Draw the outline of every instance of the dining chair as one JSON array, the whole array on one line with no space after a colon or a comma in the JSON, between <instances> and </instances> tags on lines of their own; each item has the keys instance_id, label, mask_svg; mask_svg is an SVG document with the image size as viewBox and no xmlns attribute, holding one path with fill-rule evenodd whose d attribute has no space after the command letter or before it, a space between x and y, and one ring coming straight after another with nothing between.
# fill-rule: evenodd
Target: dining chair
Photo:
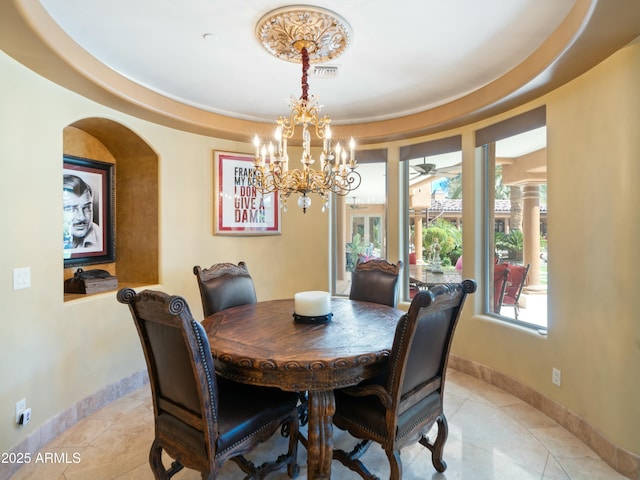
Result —
<instances>
[{"instance_id":1,"label":"dining chair","mask_svg":"<svg viewBox=\"0 0 640 480\"><path fill-rule=\"evenodd\" d=\"M494 282L493 305L493 313L500 314L508 278L509 272L509 265L506 263L496 263L494 266Z\"/></svg>"},{"instance_id":2,"label":"dining chair","mask_svg":"<svg viewBox=\"0 0 640 480\"><path fill-rule=\"evenodd\" d=\"M194 266L193 271L197 279L201 295L204 317L212 315L222 310L236 306L257 303L257 299L254 285L245 262L241 261L237 265L230 263L222 263L214 264L209 268L203 269L199 266ZM308 420L307 410L308 400L306 390L298 393L300 401L299 410L299 417L300 425L305 426Z\"/></svg>"},{"instance_id":3,"label":"dining chair","mask_svg":"<svg viewBox=\"0 0 640 480\"><path fill-rule=\"evenodd\" d=\"M410 299L412 299L418 291L423 290L427 290L429 286L425 283L413 277L409 277L409 291Z\"/></svg>"},{"instance_id":4,"label":"dining chair","mask_svg":"<svg viewBox=\"0 0 640 480\"><path fill-rule=\"evenodd\" d=\"M418 442L431 451L432 464L439 473L448 468L443 458L443 450L448 434L448 425L443 409L443 397L449 352L456 325L467 294L475 292L477 286L475 280L467 279L461 283L438 285L427 291L419 291L412 300L408 312L401 317L396 327L394 341L385 371L376 379L335 391L335 411L333 422L337 428L344 430L361 441L349 452L338 449L334 450L333 457L365 479L379 478L369 471L360 458L373 442L380 444L386 453L390 468L390 480L402 479L402 465L399 452L406 446ZM437 423L437 435L432 443L425 435L432 426Z\"/></svg>"},{"instance_id":5,"label":"dining chair","mask_svg":"<svg viewBox=\"0 0 640 480\"><path fill-rule=\"evenodd\" d=\"M201 472L202 478L213 480L226 460L232 460L251 478L263 478L269 473L286 465L289 476L294 479L299 473L297 461L298 421L296 405L298 398L296 393L285 392L278 389L245 385L217 377L207 336L201 324L195 321L185 300L159 291L145 290L137 295L133 289L125 288L117 292L118 301L128 305L138 332L148 369L154 412L155 433L149 456L150 467L156 480L170 478L185 467ZM266 462L257 467L244 456L283 427L289 432L288 452L271 462ZM173 460L168 470L163 463L163 450Z\"/></svg>"},{"instance_id":6,"label":"dining chair","mask_svg":"<svg viewBox=\"0 0 640 480\"><path fill-rule=\"evenodd\" d=\"M530 264L522 265L509 264L508 268L509 271L507 279L505 283L505 288L501 306L509 306L514 308L514 314L516 321L518 318L520 308L519 301L523 288L526 283Z\"/></svg>"},{"instance_id":7,"label":"dining chair","mask_svg":"<svg viewBox=\"0 0 640 480\"><path fill-rule=\"evenodd\" d=\"M351 277L351 286L349 298L353 300L357 300L383 304L394 307L397 305L399 293L398 284L399 275L402 268L402 261L399 260L395 265L390 263L383 259L372 259L365 262L357 263Z\"/></svg>"},{"instance_id":8,"label":"dining chair","mask_svg":"<svg viewBox=\"0 0 640 480\"><path fill-rule=\"evenodd\" d=\"M221 263L215 264L208 268L203 269L199 266L194 266L193 271L197 279L202 301L203 312L205 317L212 315L216 312L239 305L258 303L254 284L245 262L241 261L237 265L230 263Z\"/></svg>"}]
</instances>

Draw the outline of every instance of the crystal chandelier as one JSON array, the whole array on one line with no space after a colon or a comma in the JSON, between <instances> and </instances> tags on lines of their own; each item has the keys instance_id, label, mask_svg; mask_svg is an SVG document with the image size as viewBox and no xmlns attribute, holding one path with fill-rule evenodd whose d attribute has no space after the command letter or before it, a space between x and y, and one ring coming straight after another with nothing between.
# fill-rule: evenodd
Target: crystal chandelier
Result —
<instances>
[{"instance_id":1,"label":"crystal chandelier","mask_svg":"<svg viewBox=\"0 0 640 480\"><path fill-rule=\"evenodd\" d=\"M305 214L312 202L308 194L318 193L323 201L322 212L327 210L331 193L345 196L360 185L361 177L356 170L355 143L352 137L347 148L337 142L333 146L329 115L320 116L321 106L315 96L309 95L308 70L311 62L316 63L335 58L345 50L350 40L350 29L347 23L333 12L316 7L298 6L277 9L264 16L258 23L256 33L260 42L271 53L281 59L302 64L302 94L300 98L290 97L290 116L278 116L274 137L268 144L261 143L259 136L254 137L255 159L251 182L261 194L278 192L282 208L286 211L288 197L294 193L301 194L297 202ZM297 125L302 127L302 152L299 169L289 164L288 142L293 136ZM311 168L315 161L312 155L312 131L321 144L318 169Z\"/></svg>"}]
</instances>

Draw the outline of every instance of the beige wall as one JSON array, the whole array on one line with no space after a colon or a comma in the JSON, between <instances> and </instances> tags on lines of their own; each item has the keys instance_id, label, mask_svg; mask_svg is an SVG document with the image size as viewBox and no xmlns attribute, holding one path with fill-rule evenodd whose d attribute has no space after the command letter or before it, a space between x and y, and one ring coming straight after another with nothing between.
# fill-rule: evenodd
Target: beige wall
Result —
<instances>
[{"instance_id":1,"label":"beige wall","mask_svg":"<svg viewBox=\"0 0 640 480\"><path fill-rule=\"evenodd\" d=\"M634 289L640 282L640 254L636 243L640 237L640 189L638 183L640 176L640 45L636 42L581 77L518 112L543 104L547 105L549 263L548 336L505 325L481 316L467 317L459 325L453 347L454 354L490 367L520 381L565 406L615 444L636 454L640 453L640 319ZM465 211L464 224L465 276L479 277L478 245L472 239L481 237L481 221ZM479 190L479 177L471 166L473 155L473 136L463 131L463 157L469 164L464 176L464 195L472 195ZM551 383L552 366L562 371L562 388ZM480 295L473 298L475 309L480 309ZM473 244L474 258L467 254Z\"/></svg>"},{"instance_id":2,"label":"beige wall","mask_svg":"<svg viewBox=\"0 0 640 480\"><path fill-rule=\"evenodd\" d=\"M0 180L0 218L3 234L0 258L0 451L6 451L53 416L100 389L145 367L129 312L108 293L64 304L62 291L61 216L60 185L64 127L86 117L104 117L123 124L144 139L158 155L160 184L160 285L155 287L186 297L198 318L201 313L192 265L245 260L254 277L259 300L287 297L299 290L328 289L328 216L313 206L305 216L293 205L284 216L281 236L239 238L212 236L213 149L251 152L250 145L185 133L139 120L93 103L43 79L0 53ZM549 335L545 337L479 317L480 295L475 295L461 320L453 353L499 370L568 407L617 445L640 455L640 382L636 381L640 360L640 327L631 289L640 283L638 247L634 244L640 236L638 180L640 176L640 92L640 45L636 43L570 84L546 96L548 122L549 242ZM480 256L474 239L480 238L480 202L466 202L480 192L472 131L491 122L462 128L465 180L465 275L480 278ZM388 258L401 258L401 243L397 146L389 145ZM31 424L18 430L12 415L16 401L25 397L33 411ZM12 291L12 268L31 266L32 288ZM551 385L551 366L562 369L562 388ZM543 104L539 101L513 113Z\"/></svg>"},{"instance_id":3,"label":"beige wall","mask_svg":"<svg viewBox=\"0 0 640 480\"><path fill-rule=\"evenodd\" d=\"M549 276L553 289L550 344L551 358L569 374L558 398L572 410L587 418L611 439L639 455L640 449L640 315L636 301L637 288L640 284L640 209L640 87L640 43L636 42L606 62L604 66L588 73L549 98L549 125L550 211L557 209L557 215L549 218L550 243L549 256L553 265ZM553 189L552 179L567 188Z\"/></svg>"}]
</instances>

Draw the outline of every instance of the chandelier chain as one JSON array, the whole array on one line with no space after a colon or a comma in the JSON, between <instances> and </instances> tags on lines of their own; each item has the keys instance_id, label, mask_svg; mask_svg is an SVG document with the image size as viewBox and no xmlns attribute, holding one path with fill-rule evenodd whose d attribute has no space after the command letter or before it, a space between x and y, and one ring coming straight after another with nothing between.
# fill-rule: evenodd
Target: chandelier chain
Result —
<instances>
[{"instance_id":1,"label":"chandelier chain","mask_svg":"<svg viewBox=\"0 0 640 480\"><path fill-rule=\"evenodd\" d=\"M306 102L308 99L308 93L309 87L308 80L309 56L307 48L303 47L301 51L302 57L302 94L301 99Z\"/></svg>"}]
</instances>

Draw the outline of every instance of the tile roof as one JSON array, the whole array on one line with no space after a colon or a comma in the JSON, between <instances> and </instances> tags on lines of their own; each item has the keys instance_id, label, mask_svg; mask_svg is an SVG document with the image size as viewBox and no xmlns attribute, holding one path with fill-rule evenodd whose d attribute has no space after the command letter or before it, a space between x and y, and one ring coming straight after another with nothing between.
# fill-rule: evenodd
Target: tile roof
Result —
<instances>
[{"instance_id":1,"label":"tile roof","mask_svg":"<svg viewBox=\"0 0 640 480\"><path fill-rule=\"evenodd\" d=\"M431 207L428 209L431 211L454 213L462 213L462 199L445 199L441 200L433 199ZM495 212L506 213L510 212L511 208L511 202L507 199L499 199L495 201ZM540 204L540 213L547 213L547 204Z\"/></svg>"}]
</instances>

